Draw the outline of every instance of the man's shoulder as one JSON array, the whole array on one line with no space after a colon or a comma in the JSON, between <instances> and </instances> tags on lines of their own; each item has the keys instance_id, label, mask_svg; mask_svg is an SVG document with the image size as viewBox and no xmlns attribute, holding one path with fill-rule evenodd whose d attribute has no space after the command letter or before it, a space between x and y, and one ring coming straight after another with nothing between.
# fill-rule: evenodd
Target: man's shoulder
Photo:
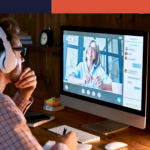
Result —
<instances>
[{"instance_id":1,"label":"man's shoulder","mask_svg":"<svg viewBox=\"0 0 150 150\"><path fill-rule=\"evenodd\" d=\"M5 94L0 93L0 109L3 109L5 107L6 110L7 108L8 107L14 107L15 105L14 101L7 95Z\"/></svg>"},{"instance_id":2,"label":"man's shoulder","mask_svg":"<svg viewBox=\"0 0 150 150\"><path fill-rule=\"evenodd\" d=\"M0 101L4 101L3 100L7 101L11 101L12 100L8 95L1 93L0 94Z\"/></svg>"}]
</instances>

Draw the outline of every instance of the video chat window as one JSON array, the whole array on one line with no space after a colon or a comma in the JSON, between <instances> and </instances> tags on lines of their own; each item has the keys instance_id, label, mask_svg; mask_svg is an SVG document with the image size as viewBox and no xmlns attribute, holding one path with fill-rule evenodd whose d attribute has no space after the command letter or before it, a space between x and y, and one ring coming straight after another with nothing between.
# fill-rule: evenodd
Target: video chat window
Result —
<instances>
[{"instance_id":1,"label":"video chat window","mask_svg":"<svg viewBox=\"0 0 150 150\"><path fill-rule=\"evenodd\" d=\"M64 60L66 60L65 64L66 64L64 71L64 81L68 81L70 75L74 75L76 72L78 79L79 78L81 78L79 74L83 74L83 72L79 72L77 75L77 70L82 63L84 63L86 55L86 49L87 45L90 41L94 39L99 46L99 51L98 49L99 55L100 65L99 65L101 68L105 73L103 76L102 82L107 83L105 84L112 83L113 87L113 91L114 93L122 95L122 90L123 74L122 69L123 71L123 50L124 46L123 44L123 40L115 37L113 39L112 35L111 38L107 37L85 36L69 35L65 34L64 37L64 44L63 42L64 49L64 53L67 55L64 55ZM89 87L94 88L98 88L95 86L93 86L89 84ZM86 85L81 84L84 86L88 86L88 84Z\"/></svg>"},{"instance_id":2,"label":"video chat window","mask_svg":"<svg viewBox=\"0 0 150 150\"><path fill-rule=\"evenodd\" d=\"M142 98L142 82L143 60L143 36L122 35L116 34L94 33L90 32L70 31L65 30L63 37L63 89L64 91L85 97L94 99L100 101L107 102L138 110L141 110Z\"/></svg>"}]
</instances>

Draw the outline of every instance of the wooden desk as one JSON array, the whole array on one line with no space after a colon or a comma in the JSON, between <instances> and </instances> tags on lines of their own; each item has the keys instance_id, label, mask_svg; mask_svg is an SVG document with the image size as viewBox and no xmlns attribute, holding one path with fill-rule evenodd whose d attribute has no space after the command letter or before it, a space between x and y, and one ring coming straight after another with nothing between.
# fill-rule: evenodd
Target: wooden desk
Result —
<instances>
[{"instance_id":1,"label":"wooden desk","mask_svg":"<svg viewBox=\"0 0 150 150\"><path fill-rule=\"evenodd\" d=\"M46 130L50 128L65 124L84 131L100 136L101 140L89 143L93 145L92 150L102 150L106 149L104 148L106 144L114 141L118 141L123 142L128 144L128 147L122 148L119 150L150 150L150 124L147 124L147 126L145 130L141 130L133 127L130 127L121 131L117 132L114 133L106 136L87 129L82 128L81 125L98 121L105 119L100 117L99 117L86 113L73 109L67 107L63 110L53 113L55 112L44 111L43 108L43 102L42 98L48 96L43 94L41 94L40 92L36 92L33 94L34 98L34 102L30 108L28 112L32 112L33 111L46 113L53 114L55 115L56 119L48 123L47 123L35 128L30 128L33 134L37 139L42 146L48 141L51 140L55 140L57 136L57 135ZM41 98L36 98L39 97Z\"/></svg>"}]
</instances>

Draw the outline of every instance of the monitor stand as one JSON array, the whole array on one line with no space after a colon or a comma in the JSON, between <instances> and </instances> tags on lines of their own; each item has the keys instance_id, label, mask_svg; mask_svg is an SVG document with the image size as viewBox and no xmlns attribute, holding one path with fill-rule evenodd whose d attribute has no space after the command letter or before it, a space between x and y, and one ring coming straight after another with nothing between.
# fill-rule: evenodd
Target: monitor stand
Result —
<instances>
[{"instance_id":1,"label":"monitor stand","mask_svg":"<svg viewBox=\"0 0 150 150\"><path fill-rule=\"evenodd\" d=\"M124 129L128 127L129 126L118 122L117 122L110 120L106 120L102 121L89 124L82 125L82 127L96 132L106 135L110 134L110 133L118 131Z\"/></svg>"}]
</instances>

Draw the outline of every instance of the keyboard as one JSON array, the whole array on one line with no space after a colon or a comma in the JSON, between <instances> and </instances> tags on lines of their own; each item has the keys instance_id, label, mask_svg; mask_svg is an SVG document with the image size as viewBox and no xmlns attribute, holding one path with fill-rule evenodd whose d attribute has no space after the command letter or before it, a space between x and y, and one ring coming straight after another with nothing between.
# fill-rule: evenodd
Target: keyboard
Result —
<instances>
[{"instance_id":1,"label":"keyboard","mask_svg":"<svg viewBox=\"0 0 150 150\"><path fill-rule=\"evenodd\" d=\"M99 138L101 137L88 133L83 131L66 125L62 125L60 126L48 129L48 131L50 131L57 134L62 135L63 131L65 127L67 128L67 132L66 132L67 134L70 130L71 131L75 132L75 134L78 138L78 142L83 143L87 143L93 141L101 139Z\"/></svg>"}]
</instances>

